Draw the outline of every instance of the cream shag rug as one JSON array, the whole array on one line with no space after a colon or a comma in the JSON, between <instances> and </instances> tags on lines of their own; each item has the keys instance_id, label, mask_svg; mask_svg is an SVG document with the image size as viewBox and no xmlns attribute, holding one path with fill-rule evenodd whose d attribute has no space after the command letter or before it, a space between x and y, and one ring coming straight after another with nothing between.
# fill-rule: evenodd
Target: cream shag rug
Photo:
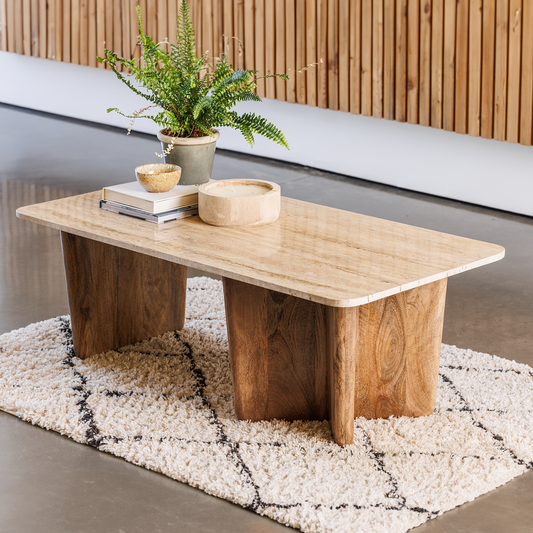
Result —
<instances>
[{"instance_id":1,"label":"cream shag rug","mask_svg":"<svg viewBox=\"0 0 533 533\"><path fill-rule=\"evenodd\" d=\"M36 425L53 430L144 467L159 472L305 532L403 532L493 489L533 467L533 368L500 358L443 345L436 412L429 417L376 420L355 419L355 444L342 448L334 444L328 422L293 422L277 421L254 423L236 420L234 413L221 282L205 278L189 279L186 328L83 361L74 356L68 316L58 317L0 336L0 408Z\"/></svg>"}]
</instances>

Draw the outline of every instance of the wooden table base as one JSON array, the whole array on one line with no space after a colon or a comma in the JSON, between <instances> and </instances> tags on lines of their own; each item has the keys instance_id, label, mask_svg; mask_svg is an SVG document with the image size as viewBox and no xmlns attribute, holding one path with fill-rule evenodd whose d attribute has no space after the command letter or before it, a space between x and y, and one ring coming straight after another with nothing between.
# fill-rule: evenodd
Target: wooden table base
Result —
<instances>
[{"instance_id":1,"label":"wooden table base","mask_svg":"<svg viewBox=\"0 0 533 533\"><path fill-rule=\"evenodd\" d=\"M378 418L393 416L420 416L432 413L435 405L447 279L441 280L358 307L339 308L326 306L224 277L224 292L236 415L240 419L256 421L273 419L296 420L329 419L336 443L343 445L353 443L354 417ZM72 234L61 232L75 354L81 358L121 347L169 331L182 329L184 323L187 267Z\"/></svg>"},{"instance_id":2,"label":"wooden table base","mask_svg":"<svg viewBox=\"0 0 533 533\"><path fill-rule=\"evenodd\" d=\"M336 442L341 445L353 443L354 417L383 418L391 416L422 416L432 413L435 406L447 278L358 307L344 308L330 307L230 279L224 277L224 293L236 414L238 418L255 421L274 419L296 420L329 419Z\"/></svg>"},{"instance_id":3,"label":"wooden table base","mask_svg":"<svg viewBox=\"0 0 533 533\"><path fill-rule=\"evenodd\" d=\"M61 231L63 253L67 283L67 287L75 354L81 358L111 350L171 331L182 329L185 317L186 283L187 267Z\"/></svg>"}]
</instances>

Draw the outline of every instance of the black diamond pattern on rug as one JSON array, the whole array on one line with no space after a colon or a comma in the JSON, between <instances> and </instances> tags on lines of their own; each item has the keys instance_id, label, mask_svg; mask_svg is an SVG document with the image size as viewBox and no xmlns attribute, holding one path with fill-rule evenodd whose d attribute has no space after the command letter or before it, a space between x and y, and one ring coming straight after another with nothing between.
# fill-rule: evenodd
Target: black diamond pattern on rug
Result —
<instances>
[{"instance_id":1,"label":"black diamond pattern on rug","mask_svg":"<svg viewBox=\"0 0 533 533\"><path fill-rule=\"evenodd\" d=\"M0 407L34 423L67 434L76 440L197 487L249 509L305 531L363 531L401 533L506 482L533 467L533 372L531 368L495 357L443 345L436 413L428 417L375 420L356 419L354 444L343 448L335 444L327 421L288 422L278 421L251 423L237 420L234 413L221 287L219 282L199 278L189 281L186 328L81 361L74 355L69 317L59 317L1 337L0 370ZM57 411L47 396L56 398ZM15 386L10 376L21 376Z\"/></svg>"}]
</instances>

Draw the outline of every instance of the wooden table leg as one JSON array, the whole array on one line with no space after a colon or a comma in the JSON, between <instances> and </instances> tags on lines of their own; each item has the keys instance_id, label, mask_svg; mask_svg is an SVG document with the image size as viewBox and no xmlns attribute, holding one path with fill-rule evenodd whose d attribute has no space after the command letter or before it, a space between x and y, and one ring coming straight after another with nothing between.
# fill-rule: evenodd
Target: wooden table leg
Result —
<instances>
[{"instance_id":1,"label":"wooden table leg","mask_svg":"<svg viewBox=\"0 0 533 533\"><path fill-rule=\"evenodd\" d=\"M328 413L326 388L327 384L326 334L324 306L238 281L224 278L223 283L236 416L240 419L256 421L274 419L296 420L303 419L326 419Z\"/></svg>"},{"instance_id":2,"label":"wooden table leg","mask_svg":"<svg viewBox=\"0 0 533 533\"><path fill-rule=\"evenodd\" d=\"M392 416L422 416L433 412L435 404L446 287L446 278L357 308L333 308L226 278L223 282L236 414L238 418L255 421L274 419L297 420L330 419L334 439L340 446L353 443L354 417L378 418Z\"/></svg>"},{"instance_id":3,"label":"wooden table leg","mask_svg":"<svg viewBox=\"0 0 533 533\"><path fill-rule=\"evenodd\" d=\"M356 363L355 417L386 418L390 416L424 416L432 413L435 407L447 283L447 278L358 307L359 345Z\"/></svg>"},{"instance_id":4,"label":"wooden table leg","mask_svg":"<svg viewBox=\"0 0 533 533\"><path fill-rule=\"evenodd\" d=\"M358 308L340 308L326 307L327 327L327 363L329 411L329 417L332 431L336 444L345 445L353 443L354 429L354 398L356 382L356 359L358 355Z\"/></svg>"},{"instance_id":5,"label":"wooden table leg","mask_svg":"<svg viewBox=\"0 0 533 533\"><path fill-rule=\"evenodd\" d=\"M62 245L75 354L83 358L134 343L169 331L182 329L185 317L186 281L187 267L68 233L61 232Z\"/></svg>"}]
</instances>

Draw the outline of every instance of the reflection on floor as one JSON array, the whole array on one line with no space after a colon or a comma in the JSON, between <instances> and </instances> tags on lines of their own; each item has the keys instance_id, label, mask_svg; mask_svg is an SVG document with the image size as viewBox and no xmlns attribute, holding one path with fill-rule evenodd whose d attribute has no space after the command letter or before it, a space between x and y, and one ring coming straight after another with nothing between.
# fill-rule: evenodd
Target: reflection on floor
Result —
<instances>
[{"instance_id":1,"label":"reflection on floor","mask_svg":"<svg viewBox=\"0 0 533 533\"><path fill-rule=\"evenodd\" d=\"M1 533L118 531L128 532L284 532L286 527L161 476L0 413L0 529ZM505 245L508 256L499 262L450 279L443 339L446 343L491 353L533 366L533 219L435 198L314 170L221 151L215 158L214 179L241 177L271 180L280 184L286 196ZM0 105L0 276L0 334L68 311L58 231L16 219L14 212L18 206L100 189L105 185L131 181L136 165L155 161L156 138L138 133L127 137L123 131ZM533 520L533 473L529 473L501 488L414 530L421 533L461 532L478 533L509 532L530 533ZM35 143L20 143L30 130Z\"/></svg>"}]
</instances>

